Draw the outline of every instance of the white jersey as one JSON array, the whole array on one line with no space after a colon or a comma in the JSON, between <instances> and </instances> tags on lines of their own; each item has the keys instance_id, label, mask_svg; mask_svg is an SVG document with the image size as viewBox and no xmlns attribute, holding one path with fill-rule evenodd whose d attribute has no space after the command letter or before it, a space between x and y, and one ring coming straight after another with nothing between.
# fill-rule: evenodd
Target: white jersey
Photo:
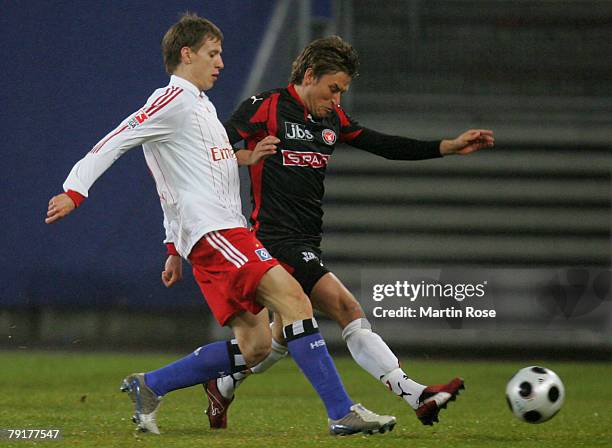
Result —
<instances>
[{"instance_id":1,"label":"white jersey","mask_svg":"<svg viewBox=\"0 0 612 448\"><path fill-rule=\"evenodd\" d=\"M73 167L63 186L65 191L73 190L87 197L92 184L124 153L135 146L142 145L146 161L154 177L164 214L165 241L174 243L179 253L186 258L201 237L210 231L247 226L246 221L242 214L239 190L239 177L237 160L224 128L217 116L215 107L205 94L189 81L173 75L168 86L155 91L140 110L131 115L93 147L91 151Z\"/></svg>"}]
</instances>

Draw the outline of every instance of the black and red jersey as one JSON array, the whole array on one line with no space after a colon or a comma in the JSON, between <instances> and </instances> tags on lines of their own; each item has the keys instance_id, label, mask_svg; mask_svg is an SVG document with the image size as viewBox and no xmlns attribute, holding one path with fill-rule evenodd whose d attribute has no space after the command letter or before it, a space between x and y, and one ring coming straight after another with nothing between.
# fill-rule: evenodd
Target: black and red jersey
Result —
<instances>
[{"instance_id":1,"label":"black and red jersey","mask_svg":"<svg viewBox=\"0 0 612 448\"><path fill-rule=\"evenodd\" d=\"M250 167L252 206L251 222L259 239L268 247L284 242L297 242L320 245L323 212L322 205L326 169L337 143L344 143L391 159L402 160L440 157L439 142L425 142L382 134L363 127L353 120L338 105L326 118L313 119L292 84L287 87L269 91L253 96L243 102L225 125L230 142L234 144L244 139L249 150L253 149L258 141L269 135L273 135L280 139L276 154Z\"/></svg>"}]
</instances>

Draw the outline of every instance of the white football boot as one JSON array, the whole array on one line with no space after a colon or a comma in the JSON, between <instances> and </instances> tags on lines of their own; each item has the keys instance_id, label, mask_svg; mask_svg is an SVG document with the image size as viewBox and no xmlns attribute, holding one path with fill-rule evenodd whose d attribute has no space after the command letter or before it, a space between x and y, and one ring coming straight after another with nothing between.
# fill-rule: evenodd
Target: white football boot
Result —
<instances>
[{"instance_id":1,"label":"white football boot","mask_svg":"<svg viewBox=\"0 0 612 448\"><path fill-rule=\"evenodd\" d=\"M355 404L350 407L350 412L340 419L336 420L328 419L330 434L343 436L358 433L371 434L378 433L382 433L393 430L396 423L396 418L392 416L382 416L368 410L360 404Z\"/></svg>"},{"instance_id":2,"label":"white football boot","mask_svg":"<svg viewBox=\"0 0 612 448\"><path fill-rule=\"evenodd\" d=\"M126 377L123 381L120 390L128 394L134 406L135 412L131 420L137 424L138 430L142 432L149 432L155 434L160 434L156 421L156 414L159 408L161 397L159 397L145 384L144 373L135 373Z\"/></svg>"}]
</instances>

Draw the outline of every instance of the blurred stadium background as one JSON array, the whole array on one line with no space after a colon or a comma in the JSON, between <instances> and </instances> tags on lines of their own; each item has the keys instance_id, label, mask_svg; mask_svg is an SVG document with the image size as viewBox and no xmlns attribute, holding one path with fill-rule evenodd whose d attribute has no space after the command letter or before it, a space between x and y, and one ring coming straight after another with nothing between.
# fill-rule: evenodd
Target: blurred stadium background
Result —
<instances>
[{"instance_id":1,"label":"blurred stadium background","mask_svg":"<svg viewBox=\"0 0 612 448\"><path fill-rule=\"evenodd\" d=\"M430 354L466 354L477 356L554 352L557 356L610 359L612 348L611 250L612 72L612 1L385 0L381 2L294 0L152 2L7 2L0 17L3 61L2 128L2 189L3 218L0 302L0 348L15 350L37 348L190 350L206 341L228 335L216 326L185 264L186 277L181 285L166 291L159 278L165 257L159 202L139 149L126 154L92 189L89 200L70 218L52 227L44 224L47 200L58 192L71 166L122 118L140 106L153 89L167 83L158 48L162 35L183 10L191 10L211 19L223 30L225 70L210 95L223 121L242 99L267 88L286 85L292 60L310 39L335 32L353 43L362 58L361 76L354 81L343 105L360 122L377 130L424 139L451 137L470 127L494 129L498 146L493 151L464 158L402 163L386 161L350 148L338 148L328 171L323 258L370 311L372 298L362 289L363 269L464 270L466 274L496 271L504 290L498 303L506 312L506 325L460 328L443 322L428 332L426 322L378 320L375 324L395 349ZM535 283L552 281L553 304L533 308L530 274L537 273ZM329 342L341 345L339 331L323 320L324 333Z\"/></svg>"}]
</instances>

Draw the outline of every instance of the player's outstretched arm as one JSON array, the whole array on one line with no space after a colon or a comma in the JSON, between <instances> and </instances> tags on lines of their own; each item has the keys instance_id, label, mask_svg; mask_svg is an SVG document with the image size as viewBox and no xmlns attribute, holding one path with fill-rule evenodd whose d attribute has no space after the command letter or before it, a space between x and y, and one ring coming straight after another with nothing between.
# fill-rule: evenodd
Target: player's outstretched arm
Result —
<instances>
[{"instance_id":1,"label":"player's outstretched arm","mask_svg":"<svg viewBox=\"0 0 612 448\"><path fill-rule=\"evenodd\" d=\"M164 285L168 288L172 287L176 283L182 279L182 260L180 256L176 255L169 255L166 260L165 264L165 268L161 275L162 281Z\"/></svg>"},{"instance_id":2,"label":"player's outstretched arm","mask_svg":"<svg viewBox=\"0 0 612 448\"><path fill-rule=\"evenodd\" d=\"M54 223L63 218L72 212L76 207L76 206L72 199L66 194L62 193L51 198L49 202L48 207L47 218L45 219L45 223L50 224Z\"/></svg>"},{"instance_id":3,"label":"player's outstretched arm","mask_svg":"<svg viewBox=\"0 0 612 448\"><path fill-rule=\"evenodd\" d=\"M88 195L88 191L97 179L117 160L127 151L146 142L156 142L167 138L178 129L185 118L189 109L181 100L164 102L164 107L153 108L151 104L161 97L154 95L149 98L146 106L129 116L103 138L80 160L73 167L63 185L66 192L53 197L49 202L46 223L51 224L63 218L73 211ZM177 98L183 89L179 89L172 98ZM160 88L157 93L163 95ZM152 113L147 115L147 110Z\"/></svg>"},{"instance_id":4,"label":"player's outstretched arm","mask_svg":"<svg viewBox=\"0 0 612 448\"><path fill-rule=\"evenodd\" d=\"M443 155L449 155L454 154L465 155L470 154L481 149L493 147L495 142L493 132L494 131L478 129L480 130L469 130L463 133L453 140L442 140L440 144L440 153Z\"/></svg>"},{"instance_id":5,"label":"player's outstretched arm","mask_svg":"<svg viewBox=\"0 0 612 448\"><path fill-rule=\"evenodd\" d=\"M277 145L280 141L277 137L270 135L259 141L253 150L240 150L236 152L239 165L252 165L257 163L261 160L266 158L276 153Z\"/></svg>"}]
</instances>

